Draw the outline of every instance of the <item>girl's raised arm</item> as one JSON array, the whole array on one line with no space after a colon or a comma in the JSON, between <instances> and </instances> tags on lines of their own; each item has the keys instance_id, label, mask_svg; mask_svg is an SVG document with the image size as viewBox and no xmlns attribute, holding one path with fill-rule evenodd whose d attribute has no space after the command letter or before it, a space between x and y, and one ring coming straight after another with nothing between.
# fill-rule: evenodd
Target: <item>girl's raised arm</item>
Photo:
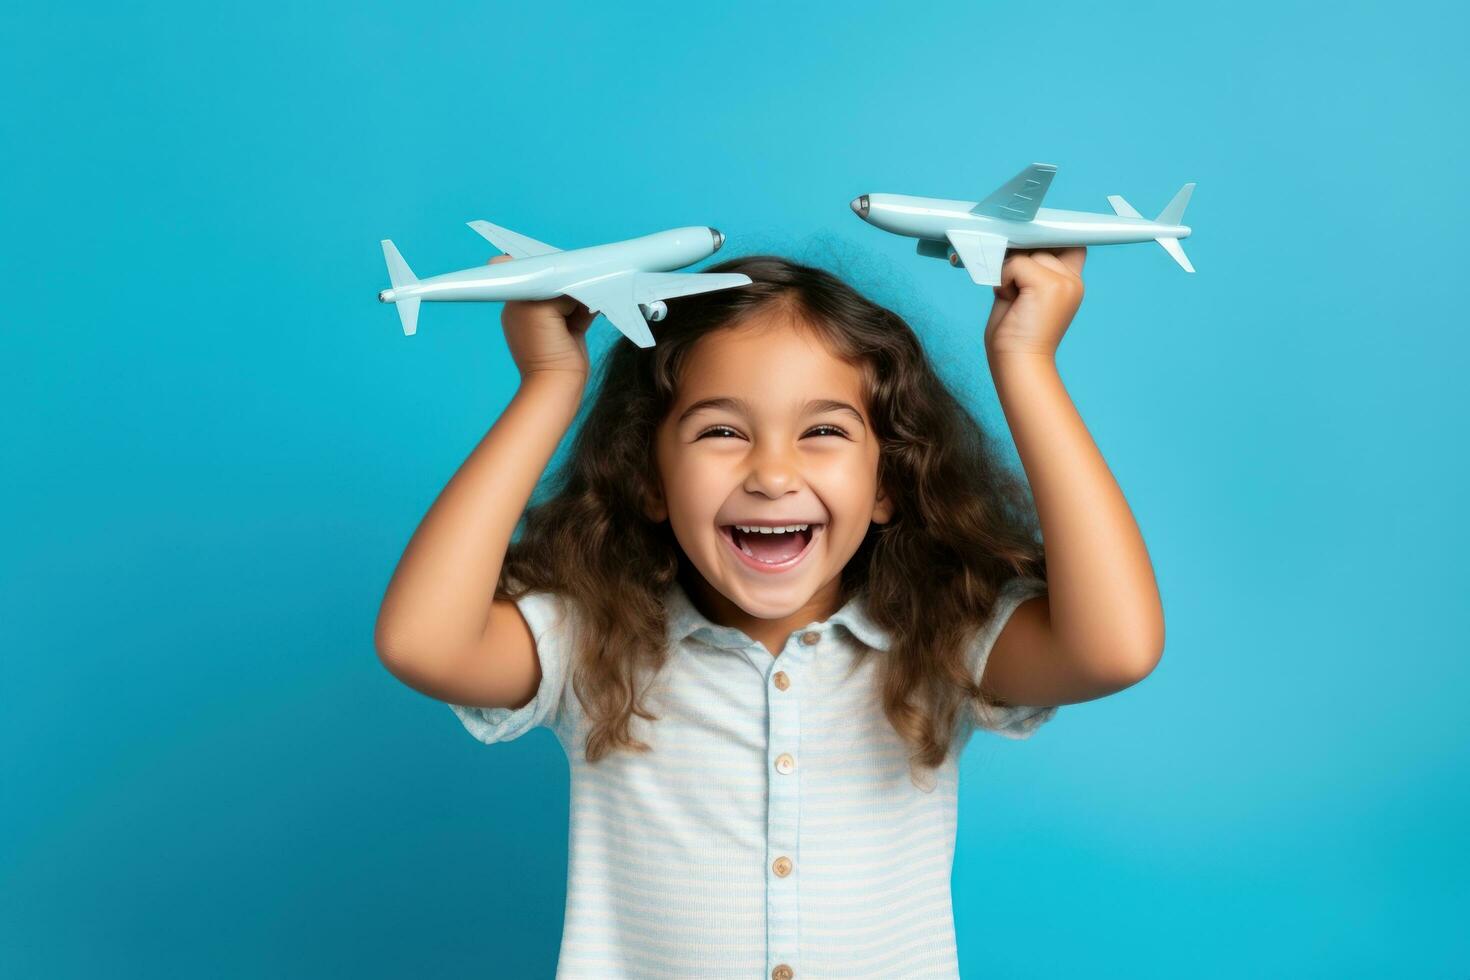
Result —
<instances>
[{"instance_id":1,"label":"girl's raised arm","mask_svg":"<svg viewBox=\"0 0 1470 980\"><path fill-rule=\"evenodd\" d=\"M531 699L541 678L533 638L514 603L494 600L494 592L512 533L554 451L575 417L590 367L584 334L593 316L575 301L564 297L546 302L507 302L501 319L508 345L521 376L521 384L505 410L444 488L412 536L386 590L375 628L375 647L385 667L406 684L442 701L488 707L517 707Z\"/></svg>"},{"instance_id":2,"label":"girl's raised arm","mask_svg":"<svg viewBox=\"0 0 1470 980\"><path fill-rule=\"evenodd\" d=\"M997 639L981 684L991 696L1018 705L1066 704L1098 698L1136 683L1153 670L1164 651L1164 620L1161 600L1145 542L1124 496L1061 381L1054 358L1057 346L1082 301L1084 248L1068 248L1057 253L1016 251L1007 256L986 331L986 350L1000 401L1035 498L1046 556L1048 594L1021 604Z\"/></svg>"}]
</instances>

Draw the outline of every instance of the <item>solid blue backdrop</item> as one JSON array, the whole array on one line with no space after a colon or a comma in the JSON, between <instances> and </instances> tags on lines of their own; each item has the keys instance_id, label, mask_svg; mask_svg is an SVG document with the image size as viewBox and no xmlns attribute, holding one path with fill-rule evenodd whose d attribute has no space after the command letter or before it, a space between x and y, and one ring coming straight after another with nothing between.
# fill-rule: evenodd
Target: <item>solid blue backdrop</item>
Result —
<instances>
[{"instance_id":1,"label":"solid blue backdrop","mask_svg":"<svg viewBox=\"0 0 1470 980\"><path fill-rule=\"evenodd\" d=\"M1464 290L1466 14L1452 3L1346 4L502 4L41 5L0 12L4 451L0 714L0 974L7 976L550 976L555 963L565 892L567 765L549 731L490 749L379 666L371 636L381 593L417 521L511 396L515 378L494 305L427 305L412 339L374 296L388 284L378 241L391 236L421 276L466 267L496 254L462 223L481 217L566 248L687 224L715 224L730 237L721 257L768 249L827 265L909 317L983 420L1005 432L980 341L990 292L853 217L846 202L875 191L977 199L1034 159L1060 165L1048 205L1102 211L1111 192L1153 215L1189 179L1192 277L1152 244L1091 249L1087 297L1058 354L1062 376L1140 521L1165 599L1168 647L1156 673L1120 695L1069 707L1028 743L977 735L963 760L955 903L962 969L967 977L1464 976L1470 960L1470 750L1460 724L1470 676L1465 640ZM594 354L616 335L598 320Z\"/></svg>"}]
</instances>

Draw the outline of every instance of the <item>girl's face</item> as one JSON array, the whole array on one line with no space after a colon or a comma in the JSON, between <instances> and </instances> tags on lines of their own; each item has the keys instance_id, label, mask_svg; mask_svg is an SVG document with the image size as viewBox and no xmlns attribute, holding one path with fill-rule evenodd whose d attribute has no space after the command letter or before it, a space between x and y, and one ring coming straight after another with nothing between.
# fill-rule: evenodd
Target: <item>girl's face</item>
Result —
<instances>
[{"instance_id":1,"label":"girl's face","mask_svg":"<svg viewBox=\"0 0 1470 980\"><path fill-rule=\"evenodd\" d=\"M835 356L815 333L793 326L788 312L773 310L701 338L686 358L673 406L656 433L656 457L664 498L651 505L650 518L669 521L678 543L707 583L749 616L776 620L819 607L835 612L841 572L874 523L891 519L892 507L878 486L879 445L868 418L860 369ZM760 526L795 529L770 535L753 529Z\"/></svg>"}]
</instances>

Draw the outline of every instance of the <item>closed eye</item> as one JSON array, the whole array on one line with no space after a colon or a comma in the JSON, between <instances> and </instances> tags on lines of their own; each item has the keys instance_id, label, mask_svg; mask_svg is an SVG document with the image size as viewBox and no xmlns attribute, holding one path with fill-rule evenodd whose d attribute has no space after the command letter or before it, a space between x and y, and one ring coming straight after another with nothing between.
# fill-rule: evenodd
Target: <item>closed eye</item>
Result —
<instances>
[{"instance_id":1,"label":"closed eye","mask_svg":"<svg viewBox=\"0 0 1470 980\"><path fill-rule=\"evenodd\" d=\"M806 435L833 435L843 438L849 437L846 431L836 425L817 425L808 431ZM696 440L701 439L707 436L728 434L738 436L739 432L728 426L713 426L696 436Z\"/></svg>"}]
</instances>

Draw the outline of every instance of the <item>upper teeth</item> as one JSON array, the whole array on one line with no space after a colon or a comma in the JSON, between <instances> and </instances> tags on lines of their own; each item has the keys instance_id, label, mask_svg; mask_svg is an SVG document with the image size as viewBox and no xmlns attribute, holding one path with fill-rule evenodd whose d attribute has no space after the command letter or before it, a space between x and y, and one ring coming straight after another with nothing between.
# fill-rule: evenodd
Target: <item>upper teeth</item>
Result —
<instances>
[{"instance_id":1,"label":"upper teeth","mask_svg":"<svg viewBox=\"0 0 1470 980\"><path fill-rule=\"evenodd\" d=\"M743 532L768 534L801 531L807 530L810 525L806 524L778 526L758 526L736 525L734 526Z\"/></svg>"}]
</instances>

